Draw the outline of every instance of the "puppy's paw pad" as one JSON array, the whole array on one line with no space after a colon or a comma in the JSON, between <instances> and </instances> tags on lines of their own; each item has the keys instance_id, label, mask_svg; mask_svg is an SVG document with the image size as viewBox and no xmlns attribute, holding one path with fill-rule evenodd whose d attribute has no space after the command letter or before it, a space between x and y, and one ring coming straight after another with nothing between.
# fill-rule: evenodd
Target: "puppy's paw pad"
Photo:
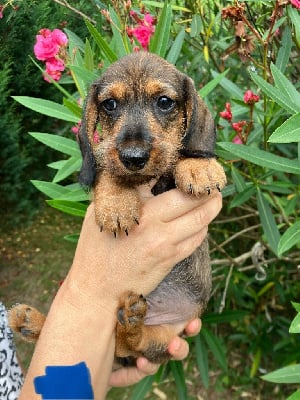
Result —
<instances>
[{"instance_id":1,"label":"puppy's paw pad","mask_svg":"<svg viewBox=\"0 0 300 400\"><path fill-rule=\"evenodd\" d=\"M141 295L131 292L129 292L124 298L118 311L118 321L123 325L130 327L138 325L143 323L147 310L147 306L146 299Z\"/></svg>"},{"instance_id":2,"label":"puppy's paw pad","mask_svg":"<svg viewBox=\"0 0 300 400\"><path fill-rule=\"evenodd\" d=\"M180 161L176 167L175 178L177 187L181 189L185 193L197 196L204 194L209 194L215 191L221 191L226 184L226 177L222 166L214 159L186 159Z\"/></svg>"},{"instance_id":3,"label":"puppy's paw pad","mask_svg":"<svg viewBox=\"0 0 300 400\"><path fill-rule=\"evenodd\" d=\"M29 341L36 341L38 338L46 317L34 308L24 304L18 304L10 309L8 313L8 317L9 325L14 332L19 332L24 340Z\"/></svg>"}]
</instances>

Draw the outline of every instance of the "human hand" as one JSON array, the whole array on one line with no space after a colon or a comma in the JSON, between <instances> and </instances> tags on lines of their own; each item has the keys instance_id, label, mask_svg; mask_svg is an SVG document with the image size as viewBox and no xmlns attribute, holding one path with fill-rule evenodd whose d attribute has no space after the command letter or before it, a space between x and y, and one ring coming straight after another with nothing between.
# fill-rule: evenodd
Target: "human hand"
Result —
<instances>
[{"instance_id":1,"label":"human hand","mask_svg":"<svg viewBox=\"0 0 300 400\"><path fill-rule=\"evenodd\" d=\"M145 377L149 375L155 374L161 365L152 363L142 356L137 359L137 367L131 367L121 368L113 372L112 373L108 383L110 387L120 387L132 385L137 383ZM188 343L183 339L177 336L169 342L168 350L170 354L174 360L182 360L188 355L189 349ZM201 327L201 319L194 319L188 323L188 324L185 328L185 332L186 336L193 336L197 335L200 331Z\"/></svg>"},{"instance_id":2,"label":"human hand","mask_svg":"<svg viewBox=\"0 0 300 400\"><path fill-rule=\"evenodd\" d=\"M220 192L198 198L185 195L176 189L157 196L146 199L141 212L140 224L129 232L129 236L121 235L116 239L110 234L100 231L95 222L93 204L89 207L84 221L73 264L70 273L72 285L77 287L77 296L72 296L80 301L84 295L94 302L98 299L100 308L105 308L111 310L117 308L119 298L124 292L130 290L147 296L168 273L175 264L188 256L200 245L207 233L208 224L214 219L221 209L222 198Z\"/></svg>"}]
</instances>

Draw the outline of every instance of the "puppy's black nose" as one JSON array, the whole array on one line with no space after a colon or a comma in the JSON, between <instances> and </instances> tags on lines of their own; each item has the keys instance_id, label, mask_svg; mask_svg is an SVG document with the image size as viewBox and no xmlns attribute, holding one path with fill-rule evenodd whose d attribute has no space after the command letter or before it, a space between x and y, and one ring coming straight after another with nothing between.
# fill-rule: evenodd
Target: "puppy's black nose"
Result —
<instances>
[{"instance_id":1,"label":"puppy's black nose","mask_svg":"<svg viewBox=\"0 0 300 400\"><path fill-rule=\"evenodd\" d=\"M119 157L124 166L129 170L134 171L140 170L143 169L149 159L150 155L149 151L145 149L137 147L133 147L129 148L123 149L119 152Z\"/></svg>"}]
</instances>

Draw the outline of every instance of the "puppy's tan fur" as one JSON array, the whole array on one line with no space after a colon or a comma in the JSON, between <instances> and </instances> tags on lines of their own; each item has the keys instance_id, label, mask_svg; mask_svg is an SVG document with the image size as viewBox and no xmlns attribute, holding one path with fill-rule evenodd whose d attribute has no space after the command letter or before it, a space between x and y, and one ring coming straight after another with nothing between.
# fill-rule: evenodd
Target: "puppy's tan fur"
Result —
<instances>
[{"instance_id":1,"label":"puppy's tan fur","mask_svg":"<svg viewBox=\"0 0 300 400\"><path fill-rule=\"evenodd\" d=\"M83 161L79 179L84 186L93 188L95 208L95 217L100 229L110 232L116 236L130 234L130 230L139 220L141 206L136 187L153 179L157 181L152 193L157 194L176 186L185 193L196 196L207 195L226 186L226 179L223 169L214 157L215 136L214 121L204 102L198 95L191 79L177 70L174 66L155 55L144 52L140 52L125 57L110 66L102 76L92 84L86 101L79 138ZM170 339L182 331L186 322L202 313L210 296L211 276L207 239L190 257L176 265L167 277L145 298L138 293L127 292L122 296L118 313L116 350L116 358L123 363L142 354L154 362L162 362L169 358L167 347ZM19 316L22 305L11 311L12 325L17 326Z\"/></svg>"}]
</instances>

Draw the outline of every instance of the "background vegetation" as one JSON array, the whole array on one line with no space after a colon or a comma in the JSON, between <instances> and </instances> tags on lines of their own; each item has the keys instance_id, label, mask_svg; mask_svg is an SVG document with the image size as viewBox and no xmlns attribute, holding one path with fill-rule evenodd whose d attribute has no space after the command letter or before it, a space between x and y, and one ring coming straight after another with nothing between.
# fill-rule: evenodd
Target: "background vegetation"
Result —
<instances>
[{"instance_id":1,"label":"background vegetation","mask_svg":"<svg viewBox=\"0 0 300 400\"><path fill-rule=\"evenodd\" d=\"M13 210L16 217L33 210L33 188L28 185L28 179L49 198L48 204L73 215L84 216L87 196L76 183L76 173L80 164L80 155L71 127L79 121L81 112L77 98L84 99L88 85L110 63L140 45L136 37L127 33L139 25L148 11L154 18L155 33L151 35L149 49L163 56L193 78L215 118L218 136L217 153L226 170L229 183L223 193L224 203L222 214L210 229L210 238L214 285L213 295L199 336L191 340L191 355L185 363L172 362L162 368L156 376L147 378L133 389L112 391L111 398L159 398L250 399L286 398L300 381L299 370L294 373L294 380L284 378L275 382L290 382L289 386L273 384L261 379L263 374L288 365L296 366L300 359L299 336L289 333L289 326L296 312L291 302L299 299L300 224L299 219L300 130L299 57L300 33L299 2L295 1L186 1L129 3L115 0L104 2L78 2L74 10L65 0L62 7L55 1L29 2L22 2L17 10L8 7L3 10L4 18L0 24L3 34L20 39L5 42L1 49L7 61L3 70L1 105L3 109L4 144L1 148L1 188L5 213ZM37 32L44 27L52 29L64 26L69 39L66 74L59 82L50 84L43 81L41 73L28 56L33 56L32 49ZM3 296L9 302L29 297L45 284L29 285L30 271L24 272L22 262L15 272L24 278L13 278L7 258L3 268L8 277ZM51 287L45 290L49 301L68 264L55 272L42 257L33 268L37 283L43 281ZM52 243L44 246L41 254L64 254L67 247L63 242L57 247ZM18 249L14 230L11 235L10 249ZM64 259L70 260L74 245L68 244L70 252ZM13 28L7 31L8 21L14 21ZM68 240L76 241L76 235L67 235ZM252 94L252 101L244 94L250 90ZM300 398L298 391L292 399ZM85 22L82 13L89 17ZM44 166L51 161L50 169ZM12 101L11 94L18 103Z\"/></svg>"}]
</instances>

